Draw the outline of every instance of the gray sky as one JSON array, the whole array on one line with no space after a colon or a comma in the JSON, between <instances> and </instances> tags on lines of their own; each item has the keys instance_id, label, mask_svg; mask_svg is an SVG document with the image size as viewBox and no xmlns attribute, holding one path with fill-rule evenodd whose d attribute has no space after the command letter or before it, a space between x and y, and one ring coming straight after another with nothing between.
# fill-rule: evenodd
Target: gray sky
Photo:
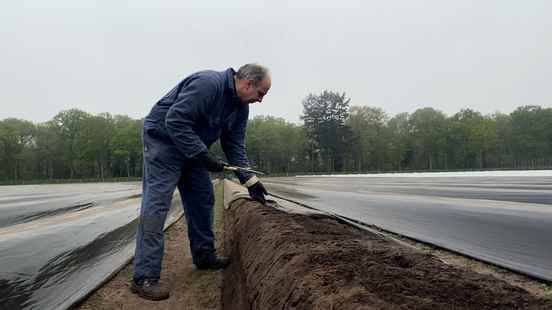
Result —
<instances>
[{"instance_id":1,"label":"gray sky","mask_svg":"<svg viewBox=\"0 0 552 310\"><path fill-rule=\"evenodd\" d=\"M367 1L249 1L244 0L222 1L195 0L177 1L107 1L65 0L33 1L9 0L3 2L0 12L0 118L15 117L40 122L48 120L63 109L77 108L93 113L107 112L139 118L145 116L153 104L182 78L197 70L235 68L246 62L259 62L269 67L273 75L273 87L262 103L252 106L252 115L271 114L297 123L302 110L301 100L307 95L327 89L346 93L352 99L350 104L381 107L390 115L428 106L441 110L449 115L467 107L486 113L498 111L508 113L520 105L552 106L552 1L485 0Z\"/></svg>"}]
</instances>

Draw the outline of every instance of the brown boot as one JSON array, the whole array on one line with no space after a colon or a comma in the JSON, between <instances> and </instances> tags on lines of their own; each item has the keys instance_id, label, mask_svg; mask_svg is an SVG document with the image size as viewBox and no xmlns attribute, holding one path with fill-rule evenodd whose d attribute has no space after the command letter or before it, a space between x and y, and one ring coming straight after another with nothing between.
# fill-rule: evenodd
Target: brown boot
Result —
<instances>
[{"instance_id":1,"label":"brown boot","mask_svg":"<svg viewBox=\"0 0 552 310\"><path fill-rule=\"evenodd\" d=\"M168 290L161 287L158 280L144 279L141 284L137 284L134 280L132 280L131 289L130 287L131 292L145 299L156 301L161 300L167 299L170 295Z\"/></svg>"}]
</instances>

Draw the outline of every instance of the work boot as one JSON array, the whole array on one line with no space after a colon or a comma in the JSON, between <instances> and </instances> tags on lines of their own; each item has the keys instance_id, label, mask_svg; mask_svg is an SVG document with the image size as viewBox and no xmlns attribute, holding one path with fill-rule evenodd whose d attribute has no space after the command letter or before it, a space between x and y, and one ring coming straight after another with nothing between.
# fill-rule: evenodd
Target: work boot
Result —
<instances>
[{"instance_id":1,"label":"work boot","mask_svg":"<svg viewBox=\"0 0 552 310\"><path fill-rule=\"evenodd\" d=\"M140 284L138 284L132 279L131 292L145 299L156 301L161 300L167 299L169 296L169 291L161 287L158 280L146 279Z\"/></svg>"},{"instance_id":2,"label":"work boot","mask_svg":"<svg viewBox=\"0 0 552 310\"><path fill-rule=\"evenodd\" d=\"M225 269L231 262L230 258L221 256L212 256L211 258L196 264L196 267L201 270L218 270Z\"/></svg>"}]
</instances>

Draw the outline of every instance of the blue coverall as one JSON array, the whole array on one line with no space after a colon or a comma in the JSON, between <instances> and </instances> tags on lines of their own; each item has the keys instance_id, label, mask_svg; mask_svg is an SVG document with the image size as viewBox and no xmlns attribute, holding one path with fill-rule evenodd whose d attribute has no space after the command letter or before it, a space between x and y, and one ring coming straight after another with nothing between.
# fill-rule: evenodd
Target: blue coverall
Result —
<instances>
[{"instance_id":1,"label":"blue coverall","mask_svg":"<svg viewBox=\"0 0 552 310\"><path fill-rule=\"evenodd\" d=\"M245 167L249 166L245 148L245 133L249 111L248 104L240 102L237 96L233 79L235 71L230 68L222 72L204 71L195 73L186 78L154 105L144 122L143 134L144 154L143 194L134 263L134 280L138 283L145 279L159 279L161 270L164 247L164 235L163 228L175 188L178 187L181 196L188 229L188 234L193 261L196 265L215 257L214 234L212 229L214 198L213 188L208 171L192 158L201 152L206 151L217 139L221 138L221 145L229 163L233 165ZM237 176L243 184L251 177L251 173L237 172Z\"/></svg>"}]
</instances>

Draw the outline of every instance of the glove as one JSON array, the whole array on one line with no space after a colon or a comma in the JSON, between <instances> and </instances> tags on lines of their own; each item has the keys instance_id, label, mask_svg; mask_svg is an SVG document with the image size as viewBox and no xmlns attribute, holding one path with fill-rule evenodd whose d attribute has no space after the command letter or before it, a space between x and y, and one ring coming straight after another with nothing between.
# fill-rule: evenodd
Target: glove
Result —
<instances>
[{"instance_id":1,"label":"glove","mask_svg":"<svg viewBox=\"0 0 552 310\"><path fill-rule=\"evenodd\" d=\"M265 188L263 184L259 181L258 181L253 184L247 187L251 198L263 204L263 205L266 204L265 195L269 194L268 193Z\"/></svg>"},{"instance_id":2,"label":"glove","mask_svg":"<svg viewBox=\"0 0 552 310\"><path fill-rule=\"evenodd\" d=\"M215 156L208 151L207 151L197 154L196 158L208 171L213 172L222 172L224 169L225 164Z\"/></svg>"}]
</instances>

